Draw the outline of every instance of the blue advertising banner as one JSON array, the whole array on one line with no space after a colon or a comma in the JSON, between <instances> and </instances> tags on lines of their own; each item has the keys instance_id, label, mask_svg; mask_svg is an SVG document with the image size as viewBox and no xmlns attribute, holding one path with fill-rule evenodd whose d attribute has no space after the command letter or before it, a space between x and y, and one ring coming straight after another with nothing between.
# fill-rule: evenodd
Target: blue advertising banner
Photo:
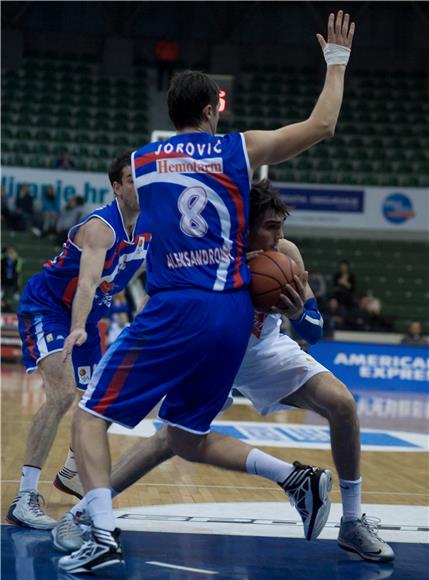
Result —
<instances>
[{"instance_id":1,"label":"blue advertising banner","mask_svg":"<svg viewBox=\"0 0 429 580\"><path fill-rule=\"evenodd\" d=\"M429 394L429 347L409 347L405 346L323 341L310 347L310 354L330 370L351 389L368 389L384 391L409 391Z\"/></svg>"},{"instance_id":2,"label":"blue advertising banner","mask_svg":"<svg viewBox=\"0 0 429 580\"><path fill-rule=\"evenodd\" d=\"M294 210L307 211L316 211L356 213L362 213L364 205L364 190L352 190L312 188L282 186L278 189L282 197Z\"/></svg>"}]
</instances>

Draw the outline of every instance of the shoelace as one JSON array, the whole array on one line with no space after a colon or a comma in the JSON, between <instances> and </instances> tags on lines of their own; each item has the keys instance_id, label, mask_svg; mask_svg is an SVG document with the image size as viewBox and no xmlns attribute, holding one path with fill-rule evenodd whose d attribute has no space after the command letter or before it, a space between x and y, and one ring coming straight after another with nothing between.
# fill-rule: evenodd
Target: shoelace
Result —
<instances>
[{"instance_id":1,"label":"shoelace","mask_svg":"<svg viewBox=\"0 0 429 580\"><path fill-rule=\"evenodd\" d=\"M43 497L40 493L34 492L30 492L30 496L29 498L28 505L31 511L36 515L40 516L44 516L45 515L42 509L40 504L45 505L45 502Z\"/></svg>"},{"instance_id":2,"label":"shoelace","mask_svg":"<svg viewBox=\"0 0 429 580\"><path fill-rule=\"evenodd\" d=\"M369 517L365 515L367 514L363 514L361 520L363 526L368 530L370 534L374 536L380 541L384 542L380 537L377 532L378 529L381 522L381 519L376 517Z\"/></svg>"}]
</instances>

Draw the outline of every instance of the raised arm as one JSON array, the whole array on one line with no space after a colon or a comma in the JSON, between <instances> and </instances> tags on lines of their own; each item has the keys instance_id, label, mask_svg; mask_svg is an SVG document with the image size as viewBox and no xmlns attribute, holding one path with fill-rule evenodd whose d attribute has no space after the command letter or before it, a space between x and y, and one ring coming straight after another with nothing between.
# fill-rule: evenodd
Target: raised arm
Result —
<instances>
[{"instance_id":1,"label":"raised arm","mask_svg":"<svg viewBox=\"0 0 429 580\"><path fill-rule=\"evenodd\" d=\"M327 63L327 70L323 89L315 106L309 118L305 121L285 126L273 131L249 131L244 133L250 164L253 170L264 164L278 164L299 154L324 139L333 136L342 102L345 70L352 43L355 27L354 22L350 23L349 14L339 11L335 17L331 12L328 22L328 28L327 43L322 35L317 34L317 38L322 49Z\"/></svg>"},{"instance_id":2,"label":"raised arm","mask_svg":"<svg viewBox=\"0 0 429 580\"><path fill-rule=\"evenodd\" d=\"M82 249L78 283L72 306L72 316L70 333L65 341L63 349L63 359L70 355L74 346L80 346L87 340L87 334L85 329L88 316L92 308L96 290L99 284L107 250L114 244L114 233L102 220L94 218L80 228L74 241Z\"/></svg>"}]
</instances>

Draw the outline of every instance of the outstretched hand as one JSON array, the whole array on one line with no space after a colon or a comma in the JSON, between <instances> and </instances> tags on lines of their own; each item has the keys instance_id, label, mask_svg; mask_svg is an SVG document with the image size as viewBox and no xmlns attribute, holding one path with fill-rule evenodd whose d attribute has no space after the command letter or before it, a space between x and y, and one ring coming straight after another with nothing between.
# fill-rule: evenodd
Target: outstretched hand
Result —
<instances>
[{"instance_id":1,"label":"outstretched hand","mask_svg":"<svg viewBox=\"0 0 429 580\"><path fill-rule=\"evenodd\" d=\"M322 50L324 49L327 43L335 44L346 47L350 49L352 45L352 42L355 29L355 23L350 21L350 15L347 13L344 14L342 10L339 10L336 16L332 13L329 15L327 41L325 39L320 33L316 35Z\"/></svg>"},{"instance_id":2,"label":"outstretched hand","mask_svg":"<svg viewBox=\"0 0 429 580\"><path fill-rule=\"evenodd\" d=\"M65 340L62 352L63 355L62 360L64 362L66 361L67 357L71 355L74 346L80 346L86 342L87 338L87 334L84 328L77 328L70 333Z\"/></svg>"}]
</instances>

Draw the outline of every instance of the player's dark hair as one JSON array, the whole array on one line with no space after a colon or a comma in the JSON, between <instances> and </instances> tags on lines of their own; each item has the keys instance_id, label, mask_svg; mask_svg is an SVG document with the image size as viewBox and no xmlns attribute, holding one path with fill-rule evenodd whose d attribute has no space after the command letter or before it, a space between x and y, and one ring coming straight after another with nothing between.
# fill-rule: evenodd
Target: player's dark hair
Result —
<instances>
[{"instance_id":1,"label":"player's dark hair","mask_svg":"<svg viewBox=\"0 0 429 580\"><path fill-rule=\"evenodd\" d=\"M274 190L269 179L263 179L260 181L253 184L250 193L249 229L250 228L254 227L259 219L269 210L271 210L278 214L283 215L285 219L290 213L290 209L286 203L281 199L277 191Z\"/></svg>"},{"instance_id":2,"label":"player's dark hair","mask_svg":"<svg viewBox=\"0 0 429 580\"><path fill-rule=\"evenodd\" d=\"M202 121L202 114L204 107L210 104L216 109L219 101L219 87L215 81L206 74L198 71L185 70L186 71L175 74L171 81L167 96L169 115L172 122L176 129L180 130L186 127L197 127Z\"/></svg>"},{"instance_id":3,"label":"player's dark hair","mask_svg":"<svg viewBox=\"0 0 429 580\"><path fill-rule=\"evenodd\" d=\"M123 168L131 165L131 151L125 151L118 155L111 163L108 170L109 179L112 186L114 182L122 183L122 172Z\"/></svg>"}]
</instances>

